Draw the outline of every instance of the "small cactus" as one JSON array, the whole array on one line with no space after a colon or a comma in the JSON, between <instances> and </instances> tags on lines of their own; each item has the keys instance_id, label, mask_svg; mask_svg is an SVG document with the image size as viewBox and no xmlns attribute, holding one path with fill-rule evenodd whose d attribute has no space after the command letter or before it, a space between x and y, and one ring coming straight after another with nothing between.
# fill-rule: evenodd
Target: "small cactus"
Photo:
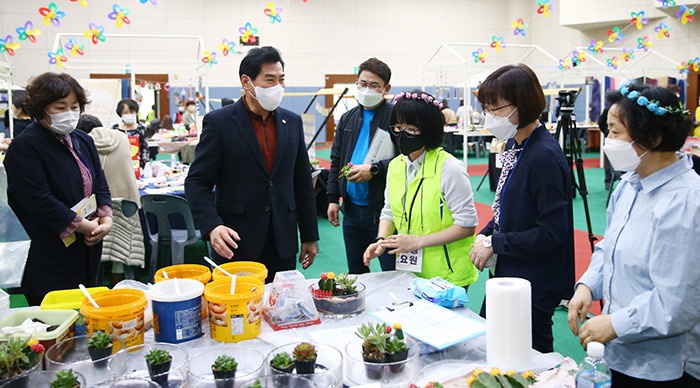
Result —
<instances>
[{"instance_id":1,"label":"small cactus","mask_svg":"<svg viewBox=\"0 0 700 388\"><path fill-rule=\"evenodd\" d=\"M105 332L101 330L94 332L93 336L88 339L87 344L88 348L93 349L101 349L106 348L112 345L112 340L110 335Z\"/></svg>"},{"instance_id":2,"label":"small cactus","mask_svg":"<svg viewBox=\"0 0 700 388\"><path fill-rule=\"evenodd\" d=\"M50 385L51 388L74 388L80 386L78 379L78 377L74 374L72 368L67 370L62 370L56 371L56 380L52 381Z\"/></svg>"},{"instance_id":3,"label":"small cactus","mask_svg":"<svg viewBox=\"0 0 700 388\"><path fill-rule=\"evenodd\" d=\"M151 350L145 355L145 359L148 364L155 365L163 364L171 359L170 353L163 349L155 348Z\"/></svg>"},{"instance_id":4,"label":"small cactus","mask_svg":"<svg viewBox=\"0 0 700 388\"><path fill-rule=\"evenodd\" d=\"M274 355L270 362L271 366L281 370L285 369L294 364L294 359L286 352L281 352Z\"/></svg>"},{"instance_id":5,"label":"small cactus","mask_svg":"<svg viewBox=\"0 0 700 388\"><path fill-rule=\"evenodd\" d=\"M236 370L238 364L234 357L226 355L219 355L216 359L213 365L211 366L213 370L222 371L231 371Z\"/></svg>"},{"instance_id":6,"label":"small cactus","mask_svg":"<svg viewBox=\"0 0 700 388\"><path fill-rule=\"evenodd\" d=\"M307 342L302 342L295 347L293 351L293 356L296 361L311 361L317 358L317 354L315 346Z\"/></svg>"}]
</instances>

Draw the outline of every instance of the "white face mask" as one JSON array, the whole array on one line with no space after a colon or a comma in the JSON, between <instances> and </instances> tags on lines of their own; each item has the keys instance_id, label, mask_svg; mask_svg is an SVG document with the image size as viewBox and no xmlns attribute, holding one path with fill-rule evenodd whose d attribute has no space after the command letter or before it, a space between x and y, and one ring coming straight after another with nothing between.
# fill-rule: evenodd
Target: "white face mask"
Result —
<instances>
[{"instance_id":1,"label":"white face mask","mask_svg":"<svg viewBox=\"0 0 700 388\"><path fill-rule=\"evenodd\" d=\"M185 107L181 106L179 106L178 109L179 112L182 113L185 111Z\"/></svg>"},{"instance_id":2,"label":"white face mask","mask_svg":"<svg viewBox=\"0 0 700 388\"><path fill-rule=\"evenodd\" d=\"M603 150L605 154L608 158L614 170L619 171L633 171L638 167L641 162L641 158L649 151L645 151L642 155L638 155L632 145L635 141L631 142L615 139L605 139Z\"/></svg>"},{"instance_id":3,"label":"white face mask","mask_svg":"<svg viewBox=\"0 0 700 388\"><path fill-rule=\"evenodd\" d=\"M383 97L382 93L373 90L368 87L364 89L357 89L356 92L355 97L361 105L367 108L372 108L378 105L382 101Z\"/></svg>"},{"instance_id":4,"label":"white face mask","mask_svg":"<svg viewBox=\"0 0 700 388\"><path fill-rule=\"evenodd\" d=\"M502 140L507 140L513 138L517 132L517 124L510 123L509 118L517 109L517 106L508 116L504 117L495 116L494 114L490 113L486 113L484 127L496 137Z\"/></svg>"},{"instance_id":5,"label":"white face mask","mask_svg":"<svg viewBox=\"0 0 700 388\"><path fill-rule=\"evenodd\" d=\"M53 114L49 114L51 121L49 128L56 134L63 135L68 134L75 130L76 127L79 120L80 115L80 111L66 111L59 113Z\"/></svg>"},{"instance_id":6,"label":"white face mask","mask_svg":"<svg viewBox=\"0 0 700 388\"><path fill-rule=\"evenodd\" d=\"M261 107L267 111L274 111L280 105L285 89L279 84L268 88L264 88L253 85L255 91L255 95L249 92L252 97L257 100Z\"/></svg>"},{"instance_id":7,"label":"white face mask","mask_svg":"<svg viewBox=\"0 0 700 388\"><path fill-rule=\"evenodd\" d=\"M126 124L130 125L135 123L136 121L136 114L123 114L122 117L122 121Z\"/></svg>"}]
</instances>

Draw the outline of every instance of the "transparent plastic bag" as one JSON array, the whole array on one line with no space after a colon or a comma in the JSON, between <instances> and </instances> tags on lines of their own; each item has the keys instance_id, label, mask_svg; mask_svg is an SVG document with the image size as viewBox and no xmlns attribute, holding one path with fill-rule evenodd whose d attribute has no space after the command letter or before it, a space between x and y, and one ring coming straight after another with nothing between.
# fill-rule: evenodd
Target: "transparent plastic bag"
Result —
<instances>
[{"instance_id":1,"label":"transparent plastic bag","mask_svg":"<svg viewBox=\"0 0 700 388\"><path fill-rule=\"evenodd\" d=\"M26 263L27 257L31 242L29 237L17 217L6 202L0 200L0 288L10 288L19 287L21 284Z\"/></svg>"}]
</instances>

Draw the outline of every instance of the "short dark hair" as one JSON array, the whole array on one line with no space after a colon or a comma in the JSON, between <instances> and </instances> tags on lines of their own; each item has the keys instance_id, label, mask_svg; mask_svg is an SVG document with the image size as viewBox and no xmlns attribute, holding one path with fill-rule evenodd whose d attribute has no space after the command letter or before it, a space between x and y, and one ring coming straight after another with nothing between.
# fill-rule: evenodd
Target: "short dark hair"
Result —
<instances>
[{"instance_id":1,"label":"short dark hair","mask_svg":"<svg viewBox=\"0 0 700 388\"><path fill-rule=\"evenodd\" d=\"M517 107L520 122L517 128L521 128L531 123L539 118L546 106L546 102L541 85L534 71L529 67L523 64L515 64L501 67L489 75L479 88L478 93L478 100L483 105L497 105L499 98Z\"/></svg>"},{"instance_id":2,"label":"short dark hair","mask_svg":"<svg viewBox=\"0 0 700 388\"><path fill-rule=\"evenodd\" d=\"M62 73L46 72L36 77L32 78L26 88L28 114L38 120L43 119L46 114L46 107L52 103L68 96L73 92L76 97L82 113L86 105L89 104L85 91L82 87L73 77L66 73Z\"/></svg>"},{"instance_id":3,"label":"short dark hair","mask_svg":"<svg viewBox=\"0 0 700 388\"><path fill-rule=\"evenodd\" d=\"M162 120L161 124L161 128L167 129L168 130L172 130L174 129L173 125L173 121L172 116L168 115L165 115Z\"/></svg>"},{"instance_id":4,"label":"short dark hair","mask_svg":"<svg viewBox=\"0 0 700 388\"><path fill-rule=\"evenodd\" d=\"M681 90L680 86L676 84L672 84L668 86L668 89L674 93L676 93L680 94Z\"/></svg>"},{"instance_id":5,"label":"short dark hair","mask_svg":"<svg viewBox=\"0 0 700 388\"><path fill-rule=\"evenodd\" d=\"M284 70L285 64L278 50L270 46L265 46L258 48L254 48L249 51L240 63L239 72L239 79L243 75L247 75L252 79L256 79L262 69L263 64L279 62Z\"/></svg>"},{"instance_id":6,"label":"short dark hair","mask_svg":"<svg viewBox=\"0 0 700 388\"><path fill-rule=\"evenodd\" d=\"M444 141L444 131L445 119L439 107L429 102L425 99L415 99L401 98L395 104L392 111L391 120L391 126L399 123L413 125L420 129L422 138L424 139L426 149L434 149L440 147ZM420 90L411 90L411 94L415 93L420 96L425 95L427 99L434 96Z\"/></svg>"},{"instance_id":7,"label":"short dark hair","mask_svg":"<svg viewBox=\"0 0 700 388\"><path fill-rule=\"evenodd\" d=\"M679 151L693 127L693 123L690 117L668 112L660 116L637 104L638 99L630 99L626 97L618 90L608 91L606 96L611 106L618 105L618 115L622 124L627 128L628 134L635 142L652 151ZM637 91L649 101L658 101L658 107L672 107L682 109L682 104L678 97L671 90L661 87L653 87L645 85L627 85L630 92Z\"/></svg>"},{"instance_id":8,"label":"short dark hair","mask_svg":"<svg viewBox=\"0 0 700 388\"><path fill-rule=\"evenodd\" d=\"M26 94L22 94L22 95L15 96L12 101L12 105L19 109L21 109L24 114L28 114L27 98Z\"/></svg>"},{"instance_id":9,"label":"short dark hair","mask_svg":"<svg viewBox=\"0 0 700 388\"><path fill-rule=\"evenodd\" d=\"M391 70L387 64L380 60L374 57L372 57L360 64L358 72L358 76L363 71L367 71L372 73L376 75L382 79L385 85L390 83L391 77Z\"/></svg>"},{"instance_id":10,"label":"short dark hair","mask_svg":"<svg viewBox=\"0 0 700 388\"><path fill-rule=\"evenodd\" d=\"M81 130L86 133L90 133L94 128L99 127L103 127L102 122L95 116L87 114L82 114L80 117L76 128Z\"/></svg>"},{"instance_id":11,"label":"short dark hair","mask_svg":"<svg viewBox=\"0 0 700 388\"><path fill-rule=\"evenodd\" d=\"M139 105L135 100L129 98L123 99L117 104L116 112L120 118L122 115L124 104L128 107L129 111L133 111L138 112L139 110Z\"/></svg>"},{"instance_id":12,"label":"short dark hair","mask_svg":"<svg viewBox=\"0 0 700 388\"><path fill-rule=\"evenodd\" d=\"M193 105L196 105L196 102L193 100L188 100L186 103L186 107Z\"/></svg>"}]
</instances>

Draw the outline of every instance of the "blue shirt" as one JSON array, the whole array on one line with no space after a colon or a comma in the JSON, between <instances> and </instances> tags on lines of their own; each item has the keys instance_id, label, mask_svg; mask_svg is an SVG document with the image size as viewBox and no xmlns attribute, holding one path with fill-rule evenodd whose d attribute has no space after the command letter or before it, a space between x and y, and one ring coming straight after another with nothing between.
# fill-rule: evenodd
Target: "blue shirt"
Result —
<instances>
[{"instance_id":1,"label":"blue shirt","mask_svg":"<svg viewBox=\"0 0 700 388\"><path fill-rule=\"evenodd\" d=\"M362 115L362 124L360 128L355 146L350 162L355 165L363 164L369 150L370 140L370 124L376 111L363 108ZM347 182L347 192L352 202L357 205L362 206L369 206L369 182L357 183Z\"/></svg>"},{"instance_id":2,"label":"blue shirt","mask_svg":"<svg viewBox=\"0 0 700 388\"><path fill-rule=\"evenodd\" d=\"M610 314L612 325L618 337L606 345L605 359L612 369L636 378L663 381L680 378L684 370L684 352L689 331L700 322L700 264L698 260L700 249L700 177L693 171L691 158L684 154L680 160L642 179L636 172L627 172L613 195L607 211L607 227L603 240L596 245L589 267L579 281L589 287L595 300L606 299L603 314Z\"/></svg>"}]
</instances>

